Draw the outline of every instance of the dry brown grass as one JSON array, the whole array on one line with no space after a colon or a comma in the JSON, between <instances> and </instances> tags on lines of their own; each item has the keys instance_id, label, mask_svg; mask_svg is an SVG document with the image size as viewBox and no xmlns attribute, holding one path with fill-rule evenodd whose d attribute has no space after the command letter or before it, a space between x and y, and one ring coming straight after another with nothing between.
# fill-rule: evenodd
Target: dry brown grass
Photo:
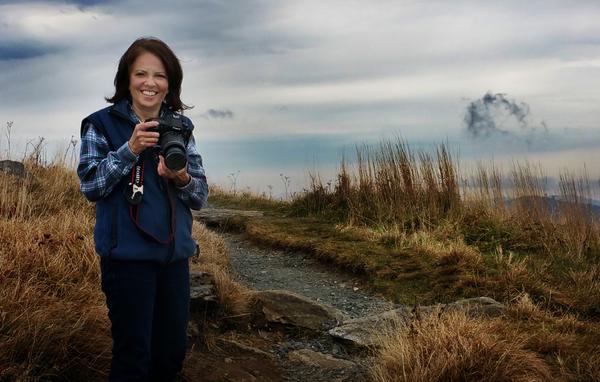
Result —
<instances>
[{"instance_id":1,"label":"dry brown grass","mask_svg":"<svg viewBox=\"0 0 600 382\"><path fill-rule=\"evenodd\" d=\"M597 323L583 320L571 313L556 314L548 310L540 303L534 303L527 294L520 294L508 307L505 320L507 324L499 329L499 334L506 336L520 335L526 338L526 348L534 351L548 361L553 366L553 374L556 380L577 381L595 381L600 380L600 367L597 363L599 359L600 349L600 329Z\"/></svg>"},{"instance_id":2,"label":"dry brown grass","mask_svg":"<svg viewBox=\"0 0 600 382\"><path fill-rule=\"evenodd\" d=\"M99 288L98 261L94 251L91 235L93 224L93 208L79 195L77 175L61 166L42 167L28 165L29 174L24 180L0 173L0 276L0 371L3 378L21 380L45 380L55 378L66 380L104 380L110 357L110 334L103 297Z\"/></svg>"},{"instance_id":3,"label":"dry brown grass","mask_svg":"<svg viewBox=\"0 0 600 382\"><path fill-rule=\"evenodd\" d=\"M252 291L232 278L229 272L229 257L225 242L222 237L206 228L204 224L195 222L193 228L193 236L201 245L201 254L200 258L194 258L192 265L192 269L203 271L209 273L213 277L218 298L219 298L219 308L222 314L227 317L243 317L249 313L252 300Z\"/></svg>"},{"instance_id":4,"label":"dry brown grass","mask_svg":"<svg viewBox=\"0 0 600 382\"><path fill-rule=\"evenodd\" d=\"M378 382L404 381L600 381L600 332L597 323L584 321L572 314L554 314L535 302L526 294L521 294L507 305L504 315L494 319L471 317L462 312L438 311L426 316L419 317L407 324L393 323L378 333L381 346L375 349L375 359L371 372L373 379Z\"/></svg>"},{"instance_id":5,"label":"dry brown grass","mask_svg":"<svg viewBox=\"0 0 600 382\"><path fill-rule=\"evenodd\" d=\"M0 172L0 307L0 380L38 381L45 380L86 381L100 381L106 379L110 361L111 349L110 327L104 297L100 289L99 265L93 242L94 208L80 193L76 173L60 163L44 167L30 161L27 165L28 176L22 179ZM203 256L191 266L211 272L216 280L217 293L222 303L220 310L223 315L230 316L244 313L248 304L246 290L232 280L227 273L228 254L221 238L195 222L194 235L201 245Z\"/></svg>"},{"instance_id":6,"label":"dry brown grass","mask_svg":"<svg viewBox=\"0 0 600 382\"><path fill-rule=\"evenodd\" d=\"M222 187L212 184L210 187L210 203L218 205L225 205L231 208L247 209L248 208L258 208L268 210L279 209L289 203L285 200L279 200L267 195L264 193L260 194L249 190L236 191L236 193L229 192Z\"/></svg>"},{"instance_id":7,"label":"dry brown grass","mask_svg":"<svg viewBox=\"0 0 600 382\"><path fill-rule=\"evenodd\" d=\"M343 158L336 185L323 185L317 175L313 175L311 189L297 198L279 214L274 213L262 219L252 219L245 223L245 233L262 244L305 250L336 265L366 274L374 288L403 303L428 303L485 295L511 305L504 320L470 320L452 317L422 322L419 330L391 336L389 352L378 362L382 380L541 380L600 381L600 328L597 321L600 314L600 221L585 204L591 195L588 175L561 174L557 190L548 190L544 171L536 165L515 163L506 174L493 166L479 166L473 177L460 174L454 160L443 146L432 154L411 152L405 143L385 142L378 147L359 147L354 165ZM555 199L547 197L548 193L559 193Z\"/></svg>"},{"instance_id":8,"label":"dry brown grass","mask_svg":"<svg viewBox=\"0 0 600 382\"><path fill-rule=\"evenodd\" d=\"M414 321L408 327L400 326L385 332L385 339L378 353L376 361L372 368L372 376L376 382L408 381L415 382L452 381L508 381L515 382L548 381L552 380L550 367L535 353L526 349L526 338L521 336L503 337L498 334L498 327L506 324L499 320L472 319L462 312L447 312L441 315L433 314Z\"/></svg>"},{"instance_id":9,"label":"dry brown grass","mask_svg":"<svg viewBox=\"0 0 600 382\"><path fill-rule=\"evenodd\" d=\"M350 223L360 225L398 226L414 230L433 226L447 215L460 208L460 193L458 175L456 171L457 165L445 146L441 145L434 154L422 152L413 153L406 142L399 140L395 142L383 140L377 148L366 146L358 147L356 153L356 167L352 173L347 162L343 159L336 186L331 189L322 185L318 176L312 176L312 189L294 200L294 208L300 212L307 213L338 212L346 217Z\"/></svg>"},{"instance_id":10,"label":"dry brown grass","mask_svg":"<svg viewBox=\"0 0 600 382\"><path fill-rule=\"evenodd\" d=\"M315 216L343 225L368 228L380 235L380 242L397 246L387 254L392 259L399 253L411 252L414 256L438 257L438 264L472 264L477 273L462 272L461 285L474 287L480 291L509 301L524 290L538 299L551 297L555 309L573 309L589 316L600 316L600 285L598 279L600 263L600 218L592 214L587 203L591 194L590 181L586 174L561 173L557 190L549 190L547 177L539 166L528 163L517 163L505 174L492 165L479 165L473 176L460 175L458 165L443 144L434 152L413 152L404 141L386 141L375 147L362 146L357 149L356 162L353 166L344 158L334 187L323 186L317 175L313 176L311 189L293 202L291 208L298 216ZM359 266L374 262L357 254L355 264ZM344 265L352 267L352 258L345 256ZM555 199L547 197L551 191L559 194ZM395 271L391 269L385 276L390 278ZM485 263L487 270L483 273L480 265ZM441 229L447 231L438 238ZM386 263L381 258L374 263Z\"/></svg>"}]
</instances>

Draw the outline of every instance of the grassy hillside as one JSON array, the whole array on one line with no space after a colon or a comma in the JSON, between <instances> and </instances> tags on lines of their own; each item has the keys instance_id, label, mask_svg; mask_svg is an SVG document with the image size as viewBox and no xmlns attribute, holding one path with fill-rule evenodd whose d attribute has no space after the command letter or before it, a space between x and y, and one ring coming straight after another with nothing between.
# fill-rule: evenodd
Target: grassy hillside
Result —
<instances>
[{"instance_id":1,"label":"grassy hillside","mask_svg":"<svg viewBox=\"0 0 600 382\"><path fill-rule=\"evenodd\" d=\"M391 328L383 348L374 350L373 378L378 381L481 380L537 380L600 381L600 274L598 221L578 202L587 199L587 181L565 174L561 179L562 202L549 210L538 172L527 166L516 166L508 176L482 167L466 184L453 160L442 146L434 157L412 152L404 145L386 145L373 150L361 149L358 164L343 163L336 184L323 185L316 176L310 190L285 203L244 194L233 195L213 189L210 202L225 206L266 211L264 217L232 222L236 229L243 229L251 240L266 245L305 250L333 265L363 275L374 290L409 305L451 301L463 297L487 295L508 304L506 316L494 319L474 319L458 314L443 314L414 321L408 330ZM0 371L0 381L75 380L105 380L110 358L110 334L93 245L94 206L80 195L75 173L61 165L40 166L33 161L27 163L28 176L20 178L0 172ZM249 291L229 279L226 249L219 237L195 223L194 235L203 245L202 263L194 259L193 268L209 270L215 277L223 315L240 317L248 310ZM200 379L201 372L185 364L189 379ZM501 178L512 178L511 189L503 188ZM191 358L199 355L193 349Z\"/></svg>"},{"instance_id":2,"label":"grassy hillside","mask_svg":"<svg viewBox=\"0 0 600 382\"><path fill-rule=\"evenodd\" d=\"M501 174L497 169L480 166L474 174L459 174L457 162L442 145L434 154L413 151L403 142L385 142L379 146L358 148L356 163L343 162L335 184L324 185L316 175L309 190L286 202L278 202L251 195L213 192L211 199L216 205L265 211L265 216L232 222L236 229L243 229L250 239L261 244L307 251L329 263L363 275L374 290L405 304L429 304L483 295L492 297L510 305L508 319L485 323L468 323L464 325L487 337L493 333L492 343L518 340L523 349L532 351L552 369L552 380L600 380L599 358L600 344L600 223L583 202L589 198L591 181L568 174L560 175L560 203L547 204L543 172L530 165L515 165L508 174ZM446 346L436 341L448 327L461 326L465 318L455 318L452 324L445 319L423 324L440 332L428 346ZM393 371L400 356L393 352L382 355ZM418 372L402 380L431 380L432 374ZM452 339L480 340L478 335L466 336L454 331ZM400 338L390 335L390 348L397 349ZM460 371L456 374L447 374L440 380L459 380ZM415 348L409 348L424 358L436 356ZM379 380L392 381L399 377L392 372ZM438 362L441 366L452 360L441 358ZM413 358L402 366L402 370L415 362ZM531 380L524 373L517 380ZM542 373L532 380L544 380ZM418 336L414 341L429 340Z\"/></svg>"},{"instance_id":3,"label":"grassy hillside","mask_svg":"<svg viewBox=\"0 0 600 382\"><path fill-rule=\"evenodd\" d=\"M78 190L78 180L74 171L66 168L61 164L41 166L30 160L26 165L28 173L24 179L0 172L0 381L48 381L106 381L110 360L111 343L110 330L104 296L100 289L99 265L93 242L94 205L86 201ZM194 224L194 237L202 244L203 260L193 259L192 270L209 270L214 275L223 313L233 315L246 311L247 300L244 296L245 289L232 281L225 270L228 258L222 239L199 224Z\"/></svg>"}]
</instances>

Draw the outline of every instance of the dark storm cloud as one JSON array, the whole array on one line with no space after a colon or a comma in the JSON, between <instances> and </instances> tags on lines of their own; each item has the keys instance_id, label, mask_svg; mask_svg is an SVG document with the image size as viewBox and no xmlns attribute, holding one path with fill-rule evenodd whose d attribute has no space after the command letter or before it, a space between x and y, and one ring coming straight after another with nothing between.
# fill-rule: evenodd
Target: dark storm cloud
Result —
<instances>
[{"instance_id":1,"label":"dark storm cloud","mask_svg":"<svg viewBox=\"0 0 600 382\"><path fill-rule=\"evenodd\" d=\"M12 42L0 41L0 61L7 61L37 58L59 51L59 49L54 47L44 46L43 44L34 42Z\"/></svg>"},{"instance_id":2,"label":"dark storm cloud","mask_svg":"<svg viewBox=\"0 0 600 382\"><path fill-rule=\"evenodd\" d=\"M228 109L220 110L214 109L211 109L207 110L206 114L209 118L216 119L231 119L234 117L234 113L230 110Z\"/></svg>"},{"instance_id":3,"label":"dark storm cloud","mask_svg":"<svg viewBox=\"0 0 600 382\"><path fill-rule=\"evenodd\" d=\"M107 30L100 43L111 41L115 43L120 39L141 36L155 36L161 38L175 49L183 60L192 57L205 61L218 61L224 58L245 58L266 55L280 55L296 49L301 49L317 42L301 32L286 30L276 23L273 18L273 12L278 6L278 2L272 0L256 1L230 0L226 2L203 0L192 2L188 0L172 0L168 2L153 2L150 6L147 0L130 0L121 2L112 0L80 0L10 1L0 0L0 5L36 6L44 4L52 6L61 11L60 5L75 5L84 13L90 6L96 6L100 14L111 18L127 20L119 34L114 34ZM18 25L14 19L0 28L11 34L21 32L13 26ZM64 41L65 45L82 44L81 41ZM48 38L52 38L52 33L48 33ZM0 42L4 39L0 33Z\"/></svg>"},{"instance_id":4,"label":"dark storm cloud","mask_svg":"<svg viewBox=\"0 0 600 382\"><path fill-rule=\"evenodd\" d=\"M43 1L35 0L21 0L17 1L11 0L13 1L0 0L0 5L17 4L37 3L37 4L41 3L52 4L70 4L75 5L81 7L93 6L101 4L111 3L115 0L47 0Z\"/></svg>"},{"instance_id":5,"label":"dark storm cloud","mask_svg":"<svg viewBox=\"0 0 600 382\"><path fill-rule=\"evenodd\" d=\"M77 0L79 1L73 0L67 0L66 3L69 4L73 4L81 6L92 6L102 4L106 4L111 3L114 1L106 0Z\"/></svg>"},{"instance_id":6,"label":"dark storm cloud","mask_svg":"<svg viewBox=\"0 0 600 382\"><path fill-rule=\"evenodd\" d=\"M225 2L215 1L198 1L193 3L183 0L174 0L169 2L155 4L148 8L145 1L133 0L103 8L109 13L134 14L143 8L145 17L165 39L178 48L188 49L197 52L202 59L218 59L224 56L248 56L260 54L280 54L307 46L312 41L302 34L283 30L273 25L272 12L277 5L276 1L254 1L230 0Z\"/></svg>"},{"instance_id":7,"label":"dark storm cloud","mask_svg":"<svg viewBox=\"0 0 600 382\"><path fill-rule=\"evenodd\" d=\"M464 120L466 124L466 128L469 135L474 138L485 138L500 135L526 135L528 140L534 138L536 134L543 134L547 133L546 123L542 121L538 126L529 122L528 117L530 113L530 108L528 104L514 100L507 99L504 94L499 93L495 94L488 92L482 98L472 102L468 106Z\"/></svg>"}]
</instances>

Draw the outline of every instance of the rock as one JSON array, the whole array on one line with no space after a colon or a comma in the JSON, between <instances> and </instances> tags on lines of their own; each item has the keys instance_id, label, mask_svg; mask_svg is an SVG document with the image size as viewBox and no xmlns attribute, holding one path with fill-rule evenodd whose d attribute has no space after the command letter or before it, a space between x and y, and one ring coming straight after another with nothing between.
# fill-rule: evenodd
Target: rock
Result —
<instances>
[{"instance_id":1,"label":"rock","mask_svg":"<svg viewBox=\"0 0 600 382\"><path fill-rule=\"evenodd\" d=\"M309 366L318 367L324 369L349 369L354 367L356 364L350 361L337 358L330 355L317 352L307 349L302 349L300 350L293 351L288 354L288 359L293 362L302 363Z\"/></svg>"},{"instance_id":2,"label":"rock","mask_svg":"<svg viewBox=\"0 0 600 382\"><path fill-rule=\"evenodd\" d=\"M446 305L445 309L450 310L460 310L464 309L470 316L477 316L496 317L505 313L505 306L492 298L486 297L476 297L467 299L459 300L453 303Z\"/></svg>"},{"instance_id":3,"label":"rock","mask_svg":"<svg viewBox=\"0 0 600 382\"><path fill-rule=\"evenodd\" d=\"M1 161L0 162L0 171L19 177L25 177L26 173L25 166L20 162L9 160L3 160Z\"/></svg>"},{"instance_id":4,"label":"rock","mask_svg":"<svg viewBox=\"0 0 600 382\"><path fill-rule=\"evenodd\" d=\"M359 347L368 347L377 345L380 342L377 336L385 328L397 321L399 321L408 316L398 313L399 310L392 310L383 313L345 321L342 325L329 330L329 334L334 338L343 340Z\"/></svg>"},{"instance_id":5,"label":"rock","mask_svg":"<svg viewBox=\"0 0 600 382\"><path fill-rule=\"evenodd\" d=\"M201 334L201 332L197 322L194 321L196 320L189 320L187 327L187 335L188 339L192 339L199 338Z\"/></svg>"},{"instance_id":6,"label":"rock","mask_svg":"<svg viewBox=\"0 0 600 382\"><path fill-rule=\"evenodd\" d=\"M324 330L332 328L340 324L346 318L342 312L332 307L315 302L307 298L288 291L278 290L258 291L255 296L256 302L255 306L257 311L261 313L267 322L285 324L313 330Z\"/></svg>"},{"instance_id":7,"label":"rock","mask_svg":"<svg viewBox=\"0 0 600 382\"><path fill-rule=\"evenodd\" d=\"M193 309L204 306L208 303L214 302L218 300L214 284L214 280L210 274L204 272L190 271L190 304Z\"/></svg>"},{"instance_id":8,"label":"rock","mask_svg":"<svg viewBox=\"0 0 600 382\"><path fill-rule=\"evenodd\" d=\"M231 339L219 338L218 342L220 346L229 350L236 354L242 353L249 356L253 356L257 358L264 358L272 360L275 360L275 356L263 350L247 345L241 343L237 341Z\"/></svg>"},{"instance_id":9,"label":"rock","mask_svg":"<svg viewBox=\"0 0 600 382\"><path fill-rule=\"evenodd\" d=\"M479 297L475 298L466 299L447 304L440 304L428 306L419 306L415 308L405 307L362 318L354 319L346 321L341 325L328 331L332 337L348 342L359 347L366 347L377 346L381 341L380 335L384 330L392 325L404 325L414 318L420 316L430 314L433 312L456 311L461 310L474 317L479 316L493 317L503 314L505 306L497 301L487 297Z\"/></svg>"}]
</instances>

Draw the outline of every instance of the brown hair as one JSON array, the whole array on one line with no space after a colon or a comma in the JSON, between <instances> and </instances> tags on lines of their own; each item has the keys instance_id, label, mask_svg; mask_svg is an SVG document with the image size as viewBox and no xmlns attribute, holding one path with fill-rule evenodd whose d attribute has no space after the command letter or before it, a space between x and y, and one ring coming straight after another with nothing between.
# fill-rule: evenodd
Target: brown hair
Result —
<instances>
[{"instance_id":1,"label":"brown hair","mask_svg":"<svg viewBox=\"0 0 600 382\"><path fill-rule=\"evenodd\" d=\"M181 111L191 108L183 103L180 98L183 73L180 63L177 57L167 44L159 39L152 37L146 37L135 40L125 52L120 59L117 72L114 79L115 91L113 97L105 98L108 103L115 103L124 99L130 99L129 86L129 78L132 65L139 55L148 52L158 57L162 62L166 71L169 86L165 101L167 105L176 111Z\"/></svg>"}]
</instances>

